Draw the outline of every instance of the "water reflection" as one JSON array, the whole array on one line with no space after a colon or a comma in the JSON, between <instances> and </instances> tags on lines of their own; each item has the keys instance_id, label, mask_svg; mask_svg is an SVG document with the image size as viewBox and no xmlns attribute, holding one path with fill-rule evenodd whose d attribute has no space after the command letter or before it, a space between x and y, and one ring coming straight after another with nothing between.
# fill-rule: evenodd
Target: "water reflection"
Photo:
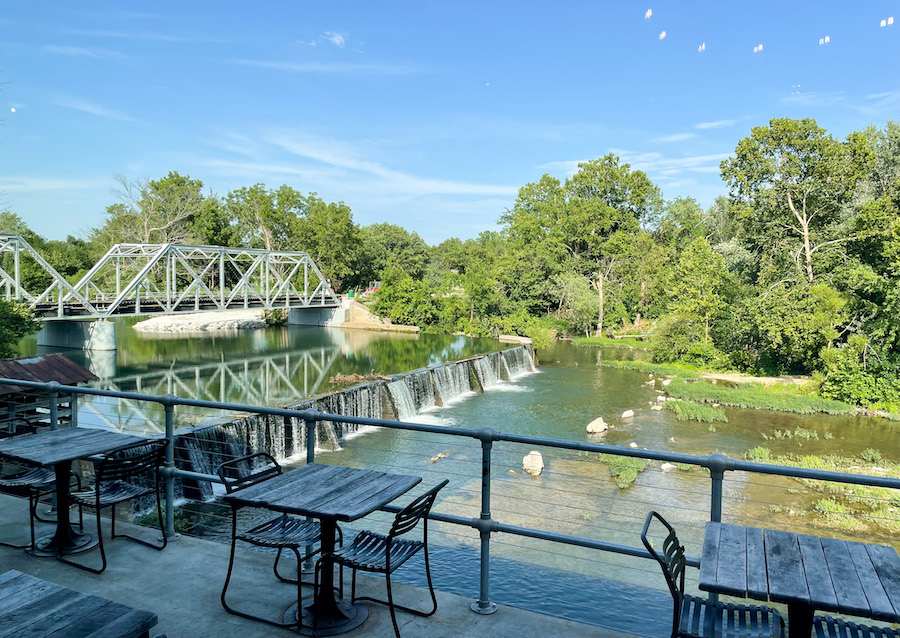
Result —
<instances>
[{"instance_id":1,"label":"water reflection","mask_svg":"<svg viewBox=\"0 0 900 638\"><path fill-rule=\"evenodd\" d=\"M92 385L105 389L160 395L170 393L180 397L254 405L286 405L346 386L355 375L383 375L401 373L443 361L463 359L474 355L498 350L502 347L496 340L440 335L423 335L328 328L288 327L213 333L138 333L133 328L136 319L116 320L118 352L100 352L40 348L40 353L61 352L92 371L100 379ZM158 431L164 427L163 412L159 406L126 400L112 401L102 397L83 397L78 418L81 424L136 431ZM195 423L218 413L178 406L175 417L180 425ZM39 353L33 337L20 344L21 355Z\"/></svg>"}]
</instances>

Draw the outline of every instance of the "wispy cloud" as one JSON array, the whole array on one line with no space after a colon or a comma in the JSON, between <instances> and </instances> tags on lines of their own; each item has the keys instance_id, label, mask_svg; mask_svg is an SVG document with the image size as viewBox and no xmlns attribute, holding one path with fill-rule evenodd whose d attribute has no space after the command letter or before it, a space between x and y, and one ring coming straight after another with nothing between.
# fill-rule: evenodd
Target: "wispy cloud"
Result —
<instances>
[{"instance_id":1,"label":"wispy cloud","mask_svg":"<svg viewBox=\"0 0 900 638\"><path fill-rule=\"evenodd\" d=\"M781 103L797 104L807 106L820 106L834 104L844 101L846 97L843 91L835 91L833 92L797 92L781 99Z\"/></svg>"},{"instance_id":2,"label":"wispy cloud","mask_svg":"<svg viewBox=\"0 0 900 638\"><path fill-rule=\"evenodd\" d=\"M868 102L858 107L861 112L868 115L876 115L888 109L895 110L900 103L900 90L870 94L864 97Z\"/></svg>"},{"instance_id":3,"label":"wispy cloud","mask_svg":"<svg viewBox=\"0 0 900 638\"><path fill-rule=\"evenodd\" d=\"M682 141L690 139L696 137L696 133L682 132L684 133L679 133L661 137L653 139L653 142L662 143L669 143Z\"/></svg>"},{"instance_id":4,"label":"wispy cloud","mask_svg":"<svg viewBox=\"0 0 900 638\"><path fill-rule=\"evenodd\" d=\"M695 128L703 130L710 129L715 129L730 126L736 123L736 120L730 119L726 119L724 120L719 120L708 122L699 123L695 125Z\"/></svg>"},{"instance_id":5,"label":"wispy cloud","mask_svg":"<svg viewBox=\"0 0 900 638\"><path fill-rule=\"evenodd\" d=\"M66 32L76 35L99 38L119 39L153 41L176 43L209 42L225 42L222 38L212 36L205 34L174 34L161 32L100 30L78 29L71 29Z\"/></svg>"},{"instance_id":6,"label":"wispy cloud","mask_svg":"<svg viewBox=\"0 0 900 638\"><path fill-rule=\"evenodd\" d=\"M478 184L448 180L421 177L388 168L379 163L364 158L350 145L338 141L321 139L301 133L286 131L280 131L264 137L265 141L296 156L346 170L352 173L360 173L376 180L380 188L413 196L454 194L459 195L505 196L515 195L517 187L500 185Z\"/></svg>"},{"instance_id":7,"label":"wispy cloud","mask_svg":"<svg viewBox=\"0 0 900 638\"><path fill-rule=\"evenodd\" d=\"M235 59L231 63L247 66L297 73L340 74L355 74L359 73L385 75L409 75L423 72L422 68L414 65L406 64L371 63L323 62L293 62L261 60Z\"/></svg>"},{"instance_id":8,"label":"wispy cloud","mask_svg":"<svg viewBox=\"0 0 900 638\"><path fill-rule=\"evenodd\" d=\"M105 107L76 96L62 96L52 100L51 103L61 107L79 111L106 118L127 121L135 121L135 119L128 115L117 110Z\"/></svg>"},{"instance_id":9,"label":"wispy cloud","mask_svg":"<svg viewBox=\"0 0 900 638\"><path fill-rule=\"evenodd\" d=\"M344 47L346 43L346 39L345 35L339 32L329 31L324 34L324 37L327 41L340 48Z\"/></svg>"},{"instance_id":10,"label":"wispy cloud","mask_svg":"<svg viewBox=\"0 0 900 638\"><path fill-rule=\"evenodd\" d=\"M633 170L641 170L651 176L671 176L680 174L685 171L704 173L713 173L719 171L719 163L731 155L727 153L713 154L679 157L669 157L657 152L639 153L621 149L611 148L610 152L618 156L622 163L628 163ZM548 163L538 168L572 176L578 171L578 165L588 160L570 160Z\"/></svg>"},{"instance_id":11,"label":"wispy cloud","mask_svg":"<svg viewBox=\"0 0 900 638\"><path fill-rule=\"evenodd\" d=\"M98 59L101 58L124 58L125 56L118 52L107 49L97 48L90 49L82 47L72 46L50 45L46 45L42 48L45 52L72 57L86 57Z\"/></svg>"},{"instance_id":12,"label":"wispy cloud","mask_svg":"<svg viewBox=\"0 0 900 638\"><path fill-rule=\"evenodd\" d=\"M79 179L44 177L12 176L0 176L0 191L9 192L40 192L54 190L86 190L109 187L110 179Z\"/></svg>"}]
</instances>

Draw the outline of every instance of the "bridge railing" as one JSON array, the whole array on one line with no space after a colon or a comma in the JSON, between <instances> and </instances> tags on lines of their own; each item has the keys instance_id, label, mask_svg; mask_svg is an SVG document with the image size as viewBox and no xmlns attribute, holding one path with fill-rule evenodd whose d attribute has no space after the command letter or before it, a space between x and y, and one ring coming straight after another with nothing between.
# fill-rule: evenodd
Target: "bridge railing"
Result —
<instances>
[{"instance_id":1,"label":"bridge railing","mask_svg":"<svg viewBox=\"0 0 900 638\"><path fill-rule=\"evenodd\" d=\"M0 379L0 384L7 383L44 390L53 398L61 394L102 396L161 405L165 415L165 436L170 442L175 440L175 407L183 406L281 417L303 421L306 426L306 462L314 462L316 457L315 424L319 421L337 422L437 435L471 441L480 452L480 461L467 478L480 480L478 515L472 518L444 512L431 512L431 518L437 521L475 530L480 539L479 596L472 604L472 611L483 614L493 613L495 607L490 598L490 561L493 535L502 534L600 551L628 557L651 558L643 547L521 525L508 524L495 519L492 504L492 487L498 480L492 473L498 446L508 446L518 450L522 446L556 450L669 463L705 469L708 477L707 506L704 517L711 521L722 521L725 488L736 474L776 477L826 482L846 486L856 485L900 490L900 479L759 463L732 459L720 454L692 455L520 434L500 432L488 427L475 429L327 414L315 411L180 398L170 394L160 396L28 381ZM216 483L221 481L214 475L176 469L173 445L168 445L164 472L166 493L165 534L177 538L174 527L174 481L176 477ZM698 558L688 558L689 565L699 566ZM389 512L400 511L397 506L383 508ZM51 422L56 420L51 411Z\"/></svg>"}]
</instances>

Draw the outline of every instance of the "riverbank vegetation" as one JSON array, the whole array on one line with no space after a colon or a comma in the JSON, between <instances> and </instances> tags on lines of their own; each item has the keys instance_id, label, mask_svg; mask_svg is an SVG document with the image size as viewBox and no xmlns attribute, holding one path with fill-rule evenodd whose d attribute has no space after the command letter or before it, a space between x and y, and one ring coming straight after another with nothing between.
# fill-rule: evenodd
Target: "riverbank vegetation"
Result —
<instances>
[{"instance_id":1,"label":"riverbank vegetation","mask_svg":"<svg viewBox=\"0 0 900 638\"><path fill-rule=\"evenodd\" d=\"M612 154L580 163L574 173L563 180L546 174L521 187L511 207L498 212L500 227L466 240L451 238L431 247L416 233L392 224L356 225L349 206L283 185L275 189L260 183L220 195L207 191L200 180L173 171L157 180L121 178L117 201L107 207L104 222L81 239L49 240L36 236L14 212L0 213L0 231L21 234L65 276L75 282L114 242L189 243L307 251L339 292L364 290L371 281L381 281L380 290L367 300L375 311L397 323L416 325L427 331L478 336L530 335L539 346L555 335L605 339L610 335L640 335L650 341L613 340L613 344L649 348L650 363L707 370L737 370L756 375L813 374L819 398L880 410L900 412L900 185L900 123L890 122L837 139L811 119L773 119L765 126L753 127L720 169L728 193L705 210L692 198L667 199L646 174ZM693 397L700 387L679 390L692 400L751 406L757 391L747 387L725 399ZM33 289L47 276L28 265L22 276ZM802 398L785 394L784 401L794 405ZM830 411L840 404L820 403Z\"/></svg>"},{"instance_id":2,"label":"riverbank vegetation","mask_svg":"<svg viewBox=\"0 0 900 638\"><path fill-rule=\"evenodd\" d=\"M890 536L900 531L900 491L887 488L829 482L810 479L796 479L803 489L788 488L794 493L802 496L809 506L805 508L790 508L775 504L768 506L772 514L785 514L794 518L805 518L829 528L840 529L849 532L866 531L870 533L881 531ZM748 461L839 472L876 475L884 477L900 478L900 464L884 459L878 450L866 449L857 457L797 455L774 456L766 447L757 447L748 451L744 457Z\"/></svg>"}]
</instances>

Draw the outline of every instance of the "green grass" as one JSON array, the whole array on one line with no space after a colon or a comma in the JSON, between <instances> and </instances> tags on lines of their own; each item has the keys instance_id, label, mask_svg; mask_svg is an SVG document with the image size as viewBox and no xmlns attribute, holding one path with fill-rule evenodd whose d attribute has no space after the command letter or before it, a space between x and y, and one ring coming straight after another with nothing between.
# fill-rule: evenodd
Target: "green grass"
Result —
<instances>
[{"instance_id":1,"label":"green grass","mask_svg":"<svg viewBox=\"0 0 900 638\"><path fill-rule=\"evenodd\" d=\"M683 379L700 379L702 370L701 369L679 364L656 364L645 361L624 361L611 360L599 362L599 365L604 366L623 368L636 370L654 374L658 376L676 376Z\"/></svg>"},{"instance_id":2,"label":"green grass","mask_svg":"<svg viewBox=\"0 0 900 638\"><path fill-rule=\"evenodd\" d=\"M723 422L727 423L728 419L723 410L690 401L667 401L664 405L666 409L674 410L677 420L682 421L690 420L709 423L716 422Z\"/></svg>"},{"instance_id":3,"label":"green grass","mask_svg":"<svg viewBox=\"0 0 900 638\"><path fill-rule=\"evenodd\" d=\"M767 388L761 384L747 383L734 388L702 381L689 383L685 379L675 377L667 389L669 395L689 401L714 403L745 408L757 408L804 414L810 414L820 412L831 414L844 414L854 412L856 407L846 403L801 393L799 389L782 384Z\"/></svg>"},{"instance_id":4,"label":"green grass","mask_svg":"<svg viewBox=\"0 0 900 638\"><path fill-rule=\"evenodd\" d=\"M811 479L796 479L806 489L787 488L786 493L795 495L810 494L818 495L811 509L796 508L792 515L811 518L828 527L848 532L895 533L900 530L900 490L879 487L830 482ZM876 450L868 449L857 457L799 455L773 456L768 448L757 447L748 451L743 458L749 461L846 473L865 474L871 471L860 462L877 464L880 476L900 478L900 464L883 459ZM772 513L781 513L779 509L770 507Z\"/></svg>"},{"instance_id":5,"label":"green grass","mask_svg":"<svg viewBox=\"0 0 900 638\"><path fill-rule=\"evenodd\" d=\"M614 339L606 337L580 337L571 339L574 344L584 346L603 346L626 347L642 349L648 350L650 346L649 342L639 339L630 337L618 339Z\"/></svg>"},{"instance_id":6,"label":"green grass","mask_svg":"<svg viewBox=\"0 0 900 638\"><path fill-rule=\"evenodd\" d=\"M616 480L617 485L620 489L624 489L633 483L639 474L645 470L648 464L648 460L640 458L605 454L599 454L599 461L609 464L611 477Z\"/></svg>"}]
</instances>

